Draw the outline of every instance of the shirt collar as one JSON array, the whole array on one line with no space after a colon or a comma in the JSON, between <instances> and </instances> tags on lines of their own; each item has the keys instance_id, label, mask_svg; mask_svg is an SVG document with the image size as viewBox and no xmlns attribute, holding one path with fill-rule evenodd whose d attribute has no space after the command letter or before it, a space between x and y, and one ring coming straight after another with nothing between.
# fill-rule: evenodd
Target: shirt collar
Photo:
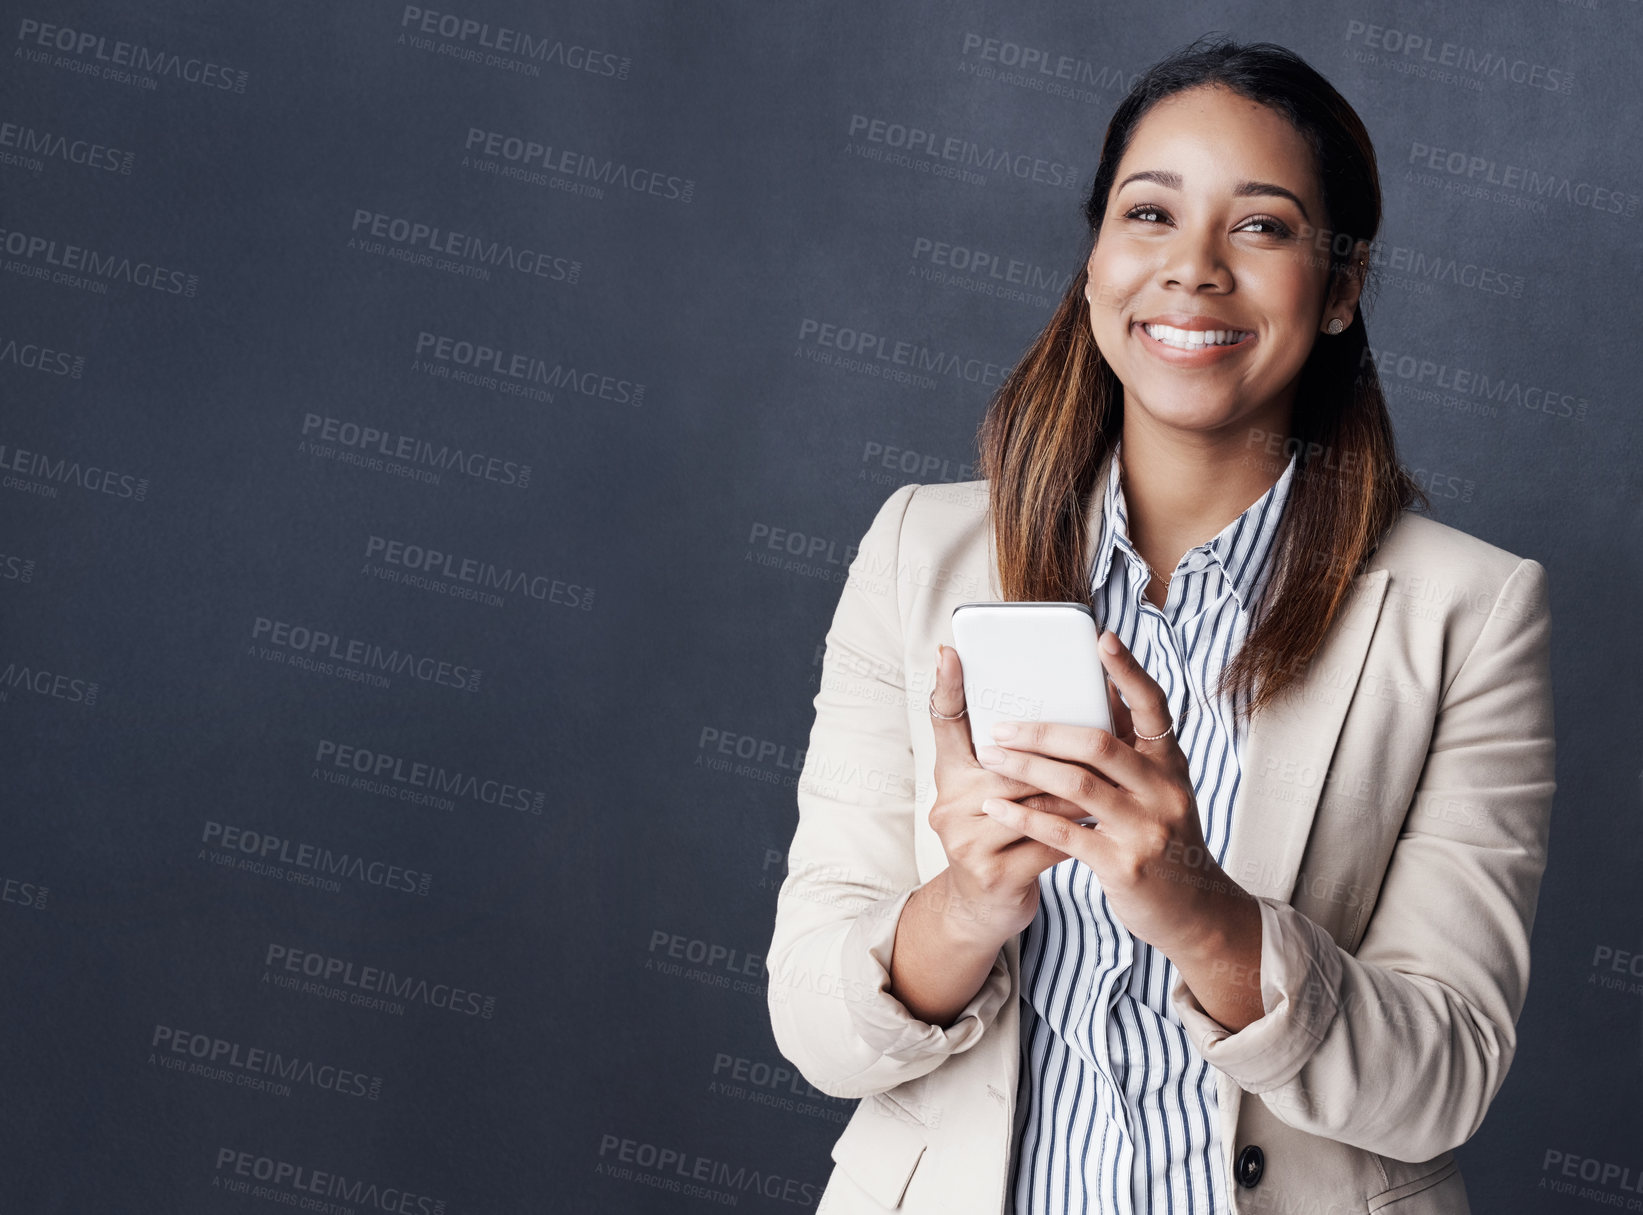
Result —
<instances>
[{"instance_id":1,"label":"shirt collar","mask_svg":"<svg viewBox=\"0 0 1643 1215\"><path fill-rule=\"evenodd\" d=\"M1214 562L1219 566L1241 608L1247 610L1264 585L1270 564L1268 559L1298 463L1292 451L1287 467L1272 487L1213 538L1183 554L1189 569L1193 569L1195 555L1200 563ZM1143 560L1131 544L1127 529L1127 510L1121 485L1120 439L1111 450L1092 574L1092 586L1098 589L1107 583L1115 551L1124 554L1130 580L1138 585L1145 576Z\"/></svg>"}]
</instances>

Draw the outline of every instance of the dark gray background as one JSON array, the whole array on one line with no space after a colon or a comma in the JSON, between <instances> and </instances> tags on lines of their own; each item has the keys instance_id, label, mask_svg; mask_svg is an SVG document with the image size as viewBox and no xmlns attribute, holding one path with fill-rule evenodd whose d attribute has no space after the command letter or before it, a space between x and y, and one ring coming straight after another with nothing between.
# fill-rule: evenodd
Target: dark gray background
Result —
<instances>
[{"instance_id":1,"label":"dark gray background","mask_svg":"<svg viewBox=\"0 0 1643 1215\"><path fill-rule=\"evenodd\" d=\"M3 4L6 63L0 82L0 672L0 964L7 981L0 1207L17 1211L270 1209L231 1183L276 1161L414 1194L426 1211L761 1209L813 1206L851 1106L788 1078L768 1030L762 972L822 651L851 546L898 483L971 479L975 430L995 382L1049 316L1053 286L1010 299L931 272L937 245L980 251L1060 284L1087 252L1079 210L1112 109L1137 71L1211 29L1290 45L1343 90L1376 139L1387 212L1370 327L1400 439L1443 521L1547 565L1553 601L1559 787L1518 1060L1464 1163L1476 1211L1581 1211L1603 1196L1643 1208L1612 1172L1585 1192L1554 1192L1568 1158L1642 1171L1643 951L1638 603L1643 529L1636 400L1640 231L1636 3L1261 6L1003 5L485 3L431 10L531 34L548 53L498 66L453 55L478 41L421 34L400 5ZM573 282L493 270L488 282L349 247L360 209L548 252ZM435 485L300 449L309 413L531 467L526 487L446 470ZM398 673L383 688L277 662L259 617L483 671L472 692ZM860 115L1066 167L1070 189L985 170L976 184L866 156ZM600 198L463 164L471 128L532 140L661 177L660 195L608 183ZM431 876L422 893L344 877L330 890L243 868L206 838L214 822ZM509 591L500 607L373 575L372 535L561 582L553 600ZM323 779L325 741L523 788L523 811L461 793L436 806ZM422 333L488 345L585 378L536 400L433 375L416 360ZM164 1046L222 1041L375 1077L375 1100L298 1079L287 1096L216 1077ZM275 985L271 945L428 982L398 1013ZM955 369L903 383L842 365L814 336L823 323L929 347ZM636 1144L703 1160L717 1199L655 1189ZM1023 47L1073 74L1059 93L1007 73ZM146 48L148 82L103 75L120 41ZM96 250L108 268L53 282L70 245ZM489 1016L432 1005L452 985L491 1000ZM227 90L179 74L194 61L226 69ZM32 21L70 29L70 50L42 46ZM1462 369L1500 394L1451 387Z\"/></svg>"}]
</instances>

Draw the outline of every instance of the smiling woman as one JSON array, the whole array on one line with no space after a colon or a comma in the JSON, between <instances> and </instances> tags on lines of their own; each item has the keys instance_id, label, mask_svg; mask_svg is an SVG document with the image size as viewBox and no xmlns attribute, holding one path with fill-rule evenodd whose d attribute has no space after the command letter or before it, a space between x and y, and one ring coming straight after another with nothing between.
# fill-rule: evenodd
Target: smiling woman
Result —
<instances>
[{"instance_id":1,"label":"smiling woman","mask_svg":"<svg viewBox=\"0 0 1643 1215\"><path fill-rule=\"evenodd\" d=\"M1325 79L1283 47L1222 42L1193 45L1147 71L1113 115L1086 208L1091 252L1045 329L999 388L979 433L982 482L896 489L864 535L832 623L768 964L770 1013L778 1045L819 1090L864 1099L839 1141L822 1209L835 1212L1362 1211L1454 1215L1469 1208L1452 1151L1476 1132L1512 1061L1555 781L1545 568L1416 513L1424 498L1399 461L1359 307L1381 211L1374 153L1361 121ZM974 749L950 619L964 588L984 586L999 600L1084 603L1099 621L1114 730L1033 721Z\"/></svg>"}]
</instances>

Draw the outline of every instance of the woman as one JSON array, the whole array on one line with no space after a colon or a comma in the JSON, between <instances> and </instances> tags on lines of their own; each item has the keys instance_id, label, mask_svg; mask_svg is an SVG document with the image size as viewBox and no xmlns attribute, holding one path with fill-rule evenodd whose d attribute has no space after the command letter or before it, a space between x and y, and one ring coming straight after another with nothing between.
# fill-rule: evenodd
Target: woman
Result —
<instances>
[{"instance_id":1,"label":"woman","mask_svg":"<svg viewBox=\"0 0 1643 1215\"><path fill-rule=\"evenodd\" d=\"M1512 1060L1555 779L1545 569L1411 510L1423 497L1399 464L1358 305L1381 212L1373 147L1352 108L1306 63L1273 44L1193 45L1149 70L1113 115L1087 205L1092 251L1058 310L991 404L981 432L983 483L898 488L865 534L833 620L768 966L776 1044L821 1091L864 1099L838 1142L822 1209L841 1212L1465 1212L1469 1207L1451 1151L1476 1131ZM1116 732L1041 722L973 748L949 616L966 599L1082 601L1100 622Z\"/></svg>"}]
</instances>

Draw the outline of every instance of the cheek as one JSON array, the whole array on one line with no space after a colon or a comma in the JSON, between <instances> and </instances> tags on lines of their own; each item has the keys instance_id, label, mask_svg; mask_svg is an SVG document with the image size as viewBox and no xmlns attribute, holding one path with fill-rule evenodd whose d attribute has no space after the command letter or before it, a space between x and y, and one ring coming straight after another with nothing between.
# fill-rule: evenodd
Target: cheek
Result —
<instances>
[{"instance_id":1,"label":"cheek","mask_svg":"<svg viewBox=\"0 0 1643 1215\"><path fill-rule=\"evenodd\" d=\"M1315 315L1323 304L1323 286L1314 268L1303 264L1271 266L1252 280L1246 278L1245 284L1265 300L1268 313L1275 320L1281 317L1310 326Z\"/></svg>"},{"instance_id":2,"label":"cheek","mask_svg":"<svg viewBox=\"0 0 1643 1215\"><path fill-rule=\"evenodd\" d=\"M1128 301L1135 297L1138 285L1145 282L1146 270L1133 259L1110 253L1086 265L1091 303L1091 325L1096 332L1115 332L1122 327L1122 318Z\"/></svg>"},{"instance_id":3,"label":"cheek","mask_svg":"<svg viewBox=\"0 0 1643 1215\"><path fill-rule=\"evenodd\" d=\"M1145 276L1147 269L1139 256L1125 253L1115 242L1091 260L1086 267L1090 281L1098 285L1104 283L1126 287L1139 277Z\"/></svg>"}]
</instances>

